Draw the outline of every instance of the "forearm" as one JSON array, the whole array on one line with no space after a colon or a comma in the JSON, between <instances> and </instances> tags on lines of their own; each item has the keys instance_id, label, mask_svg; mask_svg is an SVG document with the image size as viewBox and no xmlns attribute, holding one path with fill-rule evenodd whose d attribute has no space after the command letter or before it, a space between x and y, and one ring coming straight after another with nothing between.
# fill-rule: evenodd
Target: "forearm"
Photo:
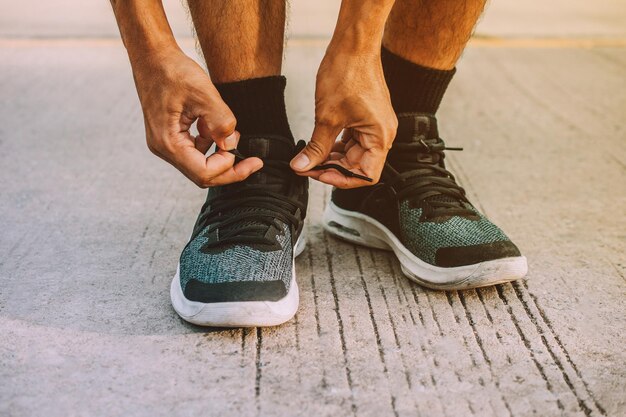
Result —
<instances>
[{"instance_id":1,"label":"forearm","mask_svg":"<svg viewBox=\"0 0 626 417\"><path fill-rule=\"evenodd\" d=\"M161 0L111 0L113 9L123 42L126 48L132 65L142 62L147 56L156 55L166 50L178 47L166 17Z\"/></svg>"},{"instance_id":2,"label":"forearm","mask_svg":"<svg viewBox=\"0 0 626 417\"><path fill-rule=\"evenodd\" d=\"M380 52L381 43L386 21L395 1L396 0L343 0L341 6L336 27L331 41L329 47L331 51L337 50L346 51L357 53L366 52Z\"/></svg>"}]
</instances>

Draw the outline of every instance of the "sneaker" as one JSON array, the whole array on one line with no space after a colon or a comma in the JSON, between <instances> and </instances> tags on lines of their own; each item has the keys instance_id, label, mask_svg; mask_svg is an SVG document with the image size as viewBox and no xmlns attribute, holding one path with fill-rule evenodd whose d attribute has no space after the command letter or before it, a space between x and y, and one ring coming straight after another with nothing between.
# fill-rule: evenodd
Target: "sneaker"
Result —
<instances>
[{"instance_id":1,"label":"sneaker","mask_svg":"<svg viewBox=\"0 0 626 417\"><path fill-rule=\"evenodd\" d=\"M400 114L398 131L393 147L388 155L380 183L376 185L348 190L334 189L324 215L324 227L331 234L352 242L375 248L392 250L399 259L403 272L411 279L424 286L436 289L460 289L480 287L520 279L527 273L527 262L518 249L499 228L489 221L468 201L464 189L459 186L444 164L444 149L459 150L454 148L447 148L439 137L435 117L425 114Z\"/></svg>"},{"instance_id":2,"label":"sneaker","mask_svg":"<svg viewBox=\"0 0 626 417\"><path fill-rule=\"evenodd\" d=\"M264 162L263 168L242 182L211 188L194 227L190 240L182 252L176 274L171 285L171 299L174 309L184 320L199 325L225 327L249 327L278 325L291 319L297 312L299 297L295 275L294 258L304 250L305 242L302 233L308 198L308 178L295 175L288 165L297 152L292 140L280 137L261 137L241 136L237 150L243 155L260 157Z\"/></svg>"}]
</instances>

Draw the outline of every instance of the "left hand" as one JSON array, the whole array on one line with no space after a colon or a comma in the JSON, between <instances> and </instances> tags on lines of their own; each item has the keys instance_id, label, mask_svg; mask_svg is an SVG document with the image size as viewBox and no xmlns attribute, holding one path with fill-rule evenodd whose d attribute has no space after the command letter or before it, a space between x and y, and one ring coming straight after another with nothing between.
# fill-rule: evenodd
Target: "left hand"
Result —
<instances>
[{"instance_id":1,"label":"left hand","mask_svg":"<svg viewBox=\"0 0 626 417\"><path fill-rule=\"evenodd\" d=\"M315 99L315 126L311 140L307 145L291 162L292 169L299 175L308 176L340 188L353 188L373 184L379 181L387 154L395 137L397 126L397 119L391 104L382 69L379 52L358 53L351 51L340 51L329 49L321 64L317 75ZM340 165L357 174L372 178L374 182L348 177L333 169L310 171L314 166L327 163ZM343 129L343 138L335 143L336 139Z\"/></svg>"}]
</instances>

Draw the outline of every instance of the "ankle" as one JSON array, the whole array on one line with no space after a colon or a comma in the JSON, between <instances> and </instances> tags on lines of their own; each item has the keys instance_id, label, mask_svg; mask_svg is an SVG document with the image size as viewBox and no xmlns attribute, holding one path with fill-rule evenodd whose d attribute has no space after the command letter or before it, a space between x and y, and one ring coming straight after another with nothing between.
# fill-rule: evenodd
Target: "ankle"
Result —
<instances>
[{"instance_id":1,"label":"ankle","mask_svg":"<svg viewBox=\"0 0 626 417\"><path fill-rule=\"evenodd\" d=\"M270 76L268 77L256 78L233 82L216 84L218 91L237 119L237 130L243 135L275 135L285 137L293 141L293 136L289 126L285 105L284 92L287 79L283 76Z\"/></svg>"},{"instance_id":2,"label":"ankle","mask_svg":"<svg viewBox=\"0 0 626 417\"><path fill-rule=\"evenodd\" d=\"M409 61L391 52L383 46L381 53L381 58L385 77L390 93L392 104L396 113L428 113L434 115L439 107L448 86L457 69L443 70L425 67Z\"/></svg>"}]
</instances>

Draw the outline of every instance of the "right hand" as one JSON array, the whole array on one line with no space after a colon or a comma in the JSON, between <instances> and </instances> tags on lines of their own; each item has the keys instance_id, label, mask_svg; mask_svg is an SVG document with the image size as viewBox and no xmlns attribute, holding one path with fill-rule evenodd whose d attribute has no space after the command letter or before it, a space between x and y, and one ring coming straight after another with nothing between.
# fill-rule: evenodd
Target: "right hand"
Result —
<instances>
[{"instance_id":1,"label":"right hand","mask_svg":"<svg viewBox=\"0 0 626 417\"><path fill-rule=\"evenodd\" d=\"M235 130L236 120L232 112L224 102L205 71L194 61L176 47L139 60L133 63L133 73L144 116L147 144L151 151L177 168L187 177L200 187L204 188L236 182L243 180L264 165L259 158L247 158L235 165L235 157L228 151L236 148L240 134ZM204 156L214 142L220 150L208 157ZM196 119L199 135L194 137L189 130Z\"/></svg>"},{"instance_id":2,"label":"right hand","mask_svg":"<svg viewBox=\"0 0 626 417\"><path fill-rule=\"evenodd\" d=\"M350 52L351 44L338 43L328 48L318 71L315 95L315 125L311 140L298 156L293 159L292 167L297 174L311 177L339 188L353 188L371 185L378 182L385 163L386 157L395 137L398 123L391 103L382 68L379 51L354 53ZM340 165L354 173L371 178L371 183L358 178L348 177L334 169L312 170L318 164ZM334 141L342 130L344 131L341 141Z\"/></svg>"}]
</instances>

